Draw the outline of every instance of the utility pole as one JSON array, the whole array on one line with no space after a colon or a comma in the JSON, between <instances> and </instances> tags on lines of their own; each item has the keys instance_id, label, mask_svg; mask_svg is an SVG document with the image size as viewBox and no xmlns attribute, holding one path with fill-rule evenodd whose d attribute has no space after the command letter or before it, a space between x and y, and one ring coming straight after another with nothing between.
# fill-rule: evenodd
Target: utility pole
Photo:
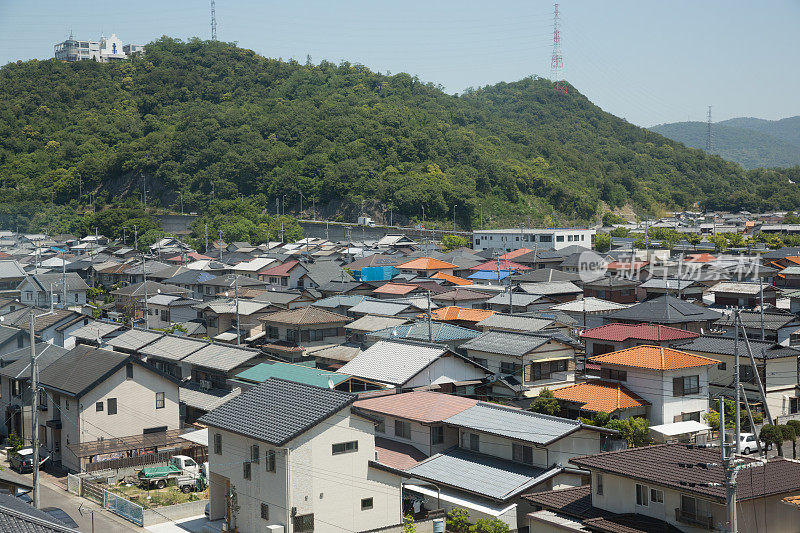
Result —
<instances>
[{"instance_id":1,"label":"utility pole","mask_svg":"<svg viewBox=\"0 0 800 533\"><path fill-rule=\"evenodd\" d=\"M143 282L144 294L144 315L145 329L148 329L149 308L148 307L147 281L146 260L145 255L142 251Z\"/></svg>"},{"instance_id":2,"label":"utility pole","mask_svg":"<svg viewBox=\"0 0 800 533\"><path fill-rule=\"evenodd\" d=\"M726 501L728 524L727 533L738 533L736 510L736 470L732 464L732 458L733 452L729 450L726 454L725 431L725 420L724 397L720 396L719 401L721 454L723 466L725 474Z\"/></svg>"},{"instance_id":3,"label":"utility pole","mask_svg":"<svg viewBox=\"0 0 800 533\"><path fill-rule=\"evenodd\" d=\"M205 227L205 247L204 251L207 255L208 251L208 225L206 222Z\"/></svg>"},{"instance_id":4,"label":"utility pole","mask_svg":"<svg viewBox=\"0 0 800 533\"><path fill-rule=\"evenodd\" d=\"M138 228L135 224L133 227L134 231L135 241L134 246L137 251L138 249Z\"/></svg>"},{"instance_id":5,"label":"utility pole","mask_svg":"<svg viewBox=\"0 0 800 533\"><path fill-rule=\"evenodd\" d=\"M740 369L739 346L739 329L741 325L741 321L738 309L734 308L734 329L735 333L734 348L734 378L736 391L735 392L735 432L734 436L736 445L735 449L738 453L738 448L740 440L741 428L741 420L740 405L741 401L740 390Z\"/></svg>"},{"instance_id":6,"label":"utility pole","mask_svg":"<svg viewBox=\"0 0 800 533\"><path fill-rule=\"evenodd\" d=\"M762 276L758 272L758 267L756 271L759 278L760 300L760 328L761 340L763 341L765 340L764 317L764 303L763 284L763 280Z\"/></svg>"},{"instance_id":7,"label":"utility pole","mask_svg":"<svg viewBox=\"0 0 800 533\"><path fill-rule=\"evenodd\" d=\"M453 231L455 234L456 228L456 210L457 204L454 204L453 209Z\"/></svg>"},{"instance_id":8,"label":"utility pole","mask_svg":"<svg viewBox=\"0 0 800 533\"><path fill-rule=\"evenodd\" d=\"M183 193L179 191L178 193L180 197L181 214L183 217L184 213L183 194Z\"/></svg>"},{"instance_id":9,"label":"utility pole","mask_svg":"<svg viewBox=\"0 0 800 533\"><path fill-rule=\"evenodd\" d=\"M34 508L38 509L40 505L39 474L39 442L38 403L38 376L36 360L36 356L35 337L34 332L36 318L33 305L30 309L30 325L29 329L30 335L30 346L31 350L30 355L32 422L32 438L33 456L32 461L33 503Z\"/></svg>"},{"instance_id":10,"label":"utility pole","mask_svg":"<svg viewBox=\"0 0 800 533\"><path fill-rule=\"evenodd\" d=\"M222 243L223 245L222 236L222 231L223 230L219 229L219 261L222 262L223 254L223 248Z\"/></svg>"},{"instance_id":11,"label":"utility pole","mask_svg":"<svg viewBox=\"0 0 800 533\"><path fill-rule=\"evenodd\" d=\"M428 342L432 342L432 324L431 301L431 295L430 291L427 291L427 307L428 329Z\"/></svg>"},{"instance_id":12,"label":"utility pole","mask_svg":"<svg viewBox=\"0 0 800 533\"><path fill-rule=\"evenodd\" d=\"M483 207L481 203L480 208L480 229L483 230Z\"/></svg>"},{"instance_id":13,"label":"utility pole","mask_svg":"<svg viewBox=\"0 0 800 533\"><path fill-rule=\"evenodd\" d=\"M146 178L143 172L142 175L142 193L144 210L146 211L147 207L146 200Z\"/></svg>"},{"instance_id":14,"label":"utility pole","mask_svg":"<svg viewBox=\"0 0 800 533\"><path fill-rule=\"evenodd\" d=\"M237 346L241 346L241 339L240 318L239 309L238 286L238 275L234 274L235 303L236 316L237 334Z\"/></svg>"},{"instance_id":15,"label":"utility pole","mask_svg":"<svg viewBox=\"0 0 800 533\"><path fill-rule=\"evenodd\" d=\"M65 257L65 252L62 248L62 281L63 303L63 308L66 309L67 307L67 294L66 275L66 271L65 264L66 266Z\"/></svg>"}]
</instances>

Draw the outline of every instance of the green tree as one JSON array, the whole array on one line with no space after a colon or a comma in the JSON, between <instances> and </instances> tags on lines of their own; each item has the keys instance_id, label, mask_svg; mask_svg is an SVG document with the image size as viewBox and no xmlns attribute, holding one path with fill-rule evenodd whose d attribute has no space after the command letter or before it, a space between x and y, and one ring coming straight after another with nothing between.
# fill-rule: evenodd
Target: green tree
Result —
<instances>
[{"instance_id":1,"label":"green tree","mask_svg":"<svg viewBox=\"0 0 800 533\"><path fill-rule=\"evenodd\" d=\"M797 459L796 452L796 440L800 435L800 420L789 420L786 425L791 427L794 431L795 435L795 439L793 441L793 459Z\"/></svg>"},{"instance_id":2,"label":"green tree","mask_svg":"<svg viewBox=\"0 0 800 533\"><path fill-rule=\"evenodd\" d=\"M15 453L20 450L23 446L23 441L16 431L11 431L11 432L8 438L8 446L11 453Z\"/></svg>"},{"instance_id":3,"label":"green tree","mask_svg":"<svg viewBox=\"0 0 800 533\"><path fill-rule=\"evenodd\" d=\"M447 531L454 533L469 533L470 527L470 515L468 510L463 508L453 508L448 512L446 521Z\"/></svg>"},{"instance_id":4,"label":"green tree","mask_svg":"<svg viewBox=\"0 0 800 533\"><path fill-rule=\"evenodd\" d=\"M602 233L597 233L596 238L595 245L597 252L606 252L610 249L611 245L611 238L608 234Z\"/></svg>"},{"instance_id":5,"label":"green tree","mask_svg":"<svg viewBox=\"0 0 800 533\"><path fill-rule=\"evenodd\" d=\"M621 420L617 419L610 420L606 427L610 429L614 429L620 432L620 434L625 440L629 447L639 447L651 444L652 440L649 433L649 420L638 417L633 417Z\"/></svg>"},{"instance_id":6,"label":"green tree","mask_svg":"<svg viewBox=\"0 0 800 533\"><path fill-rule=\"evenodd\" d=\"M403 533L416 533L416 528L415 521L413 515L408 514L403 517Z\"/></svg>"},{"instance_id":7,"label":"green tree","mask_svg":"<svg viewBox=\"0 0 800 533\"><path fill-rule=\"evenodd\" d=\"M497 518L488 519L484 518L479 518L474 525L470 527L470 533L509 533L509 525Z\"/></svg>"},{"instance_id":8,"label":"green tree","mask_svg":"<svg viewBox=\"0 0 800 533\"><path fill-rule=\"evenodd\" d=\"M786 424L787 425L779 425L780 430L783 441L791 440L793 459L797 459L796 449L796 445L797 435L794 426Z\"/></svg>"},{"instance_id":9,"label":"green tree","mask_svg":"<svg viewBox=\"0 0 800 533\"><path fill-rule=\"evenodd\" d=\"M769 445L770 444L776 446L780 457L783 457L783 451L782 447L783 443L783 432L779 427L771 424L767 424L762 427L759 438L765 443Z\"/></svg>"},{"instance_id":10,"label":"green tree","mask_svg":"<svg viewBox=\"0 0 800 533\"><path fill-rule=\"evenodd\" d=\"M467 247L469 246L469 241L466 237L458 235L446 235L442 240L442 249L446 252L448 252L458 248Z\"/></svg>"},{"instance_id":11,"label":"green tree","mask_svg":"<svg viewBox=\"0 0 800 533\"><path fill-rule=\"evenodd\" d=\"M543 388L531 404L530 409L535 412L548 415L558 416L561 411L561 407L559 402L555 397L552 392L546 388Z\"/></svg>"},{"instance_id":12,"label":"green tree","mask_svg":"<svg viewBox=\"0 0 800 533\"><path fill-rule=\"evenodd\" d=\"M612 212L608 212L603 215L602 222L603 226L609 226L617 224L626 224L627 220L620 215L616 214Z\"/></svg>"}]
</instances>

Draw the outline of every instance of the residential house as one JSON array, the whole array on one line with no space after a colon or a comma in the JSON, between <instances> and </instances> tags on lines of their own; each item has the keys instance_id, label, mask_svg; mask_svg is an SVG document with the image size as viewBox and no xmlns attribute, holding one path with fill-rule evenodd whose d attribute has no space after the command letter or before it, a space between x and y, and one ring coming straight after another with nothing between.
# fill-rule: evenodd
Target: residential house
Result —
<instances>
[{"instance_id":1,"label":"residential house","mask_svg":"<svg viewBox=\"0 0 800 533\"><path fill-rule=\"evenodd\" d=\"M162 433L180 428L178 381L135 357L107 350L79 345L52 362L38 374L40 385L46 392L46 415L40 418L40 442L46 447L54 462L73 472L84 472L88 463L102 460L92 443L98 441L152 433Z\"/></svg>"},{"instance_id":2,"label":"residential house","mask_svg":"<svg viewBox=\"0 0 800 533\"><path fill-rule=\"evenodd\" d=\"M241 387L245 391L272 378L282 379L303 384L349 392L363 392L383 389L383 385L367 381L356 377L303 364L295 364L276 361L267 361L258 364L239 373L230 380L233 385Z\"/></svg>"},{"instance_id":3,"label":"residential house","mask_svg":"<svg viewBox=\"0 0 800 533\"><path fill-rule=\"evenodd\" d=\"M772 307L762 313L758 311L740 311L741 326L745 329L748 338L752 339L761 338L762 323L764 334L764 340L786 345L791 344L791 335L800 328L800 319L792 313ZM726 313L713 325L719 330L725 331L727 335L733 336L735 328L733 313Z\"/></svg>"},{"instance_id":4,"label":"residential house","mask_svg":"<svg viewBox=\"0 0 800 533\"><path fill-rule=\"evenodd\" d=\"M431 314L431 319L437 321L444 322L463 327L477 329L475 325L481 321L495 313L495 311L489 310L485 310L473 309L456 306L448 306L433 310Z\"/></svg>"},{"instance_id":5,"label":"residential house","mask_svg":"<svg viewBox=\"0 0 800 533\"><path fill-rule=\"evenodd\" d=\"M265 314L258 319L263 323L264 343L262 347L264 351L292 361L304 358L309 355L313 348L323 348L328 346L341 344L346 341L345 326L353 320L349 317L311 306Z\"/></svg>"},{"instance_id":6,"label":"residential house","mask_svg":"<svg viewBox=\"0 0 800 533\"><path fill-rule=\"evenodd\" d=\"M707 286L698 279L687 279L663 278L653 277L641 284L639 288L643 293L643 299L649 299L666 294L669 294L685 300L693 300L702 302L704 292Z\"/></svg>"},{"instance_id":7,"label":"residential house","mask_svg":"<svg viewBox=\"0 0 800 533\"><path fill-rule=\"evenodd\" d=\"M36 508L16 496L18 488L29 488L28 484L23 484L24 477L19 480L4 484L15 490L5 490L0 493L0 521L5 531L10 532L55 533L78 533L78 530L67 526L48 512ZM6 471L4 477L9 477Z\"/></svg>"},{"instance_id":8,"label":"residential house","mask_svg":"<svg viewBox=\"0 0 800 533\"><path fill-rule=\"evenodd\" d=\"M569 418L577 419L579 416L594 419L600 412L605 413L614 418L646 417L649 402L630 390L619 382L614 382L595 379L558 388L552 391L554 396L560 401L563 410Z\"/></svg>"},{"instance_id":9,"label":"residential house","mask_svg":"<svg viewBox=\"0 0 800 533\"><path fill-rule=\"evenodd\" d=\"M51 311L33 308L35 317L34 322L34 334L39 340L55 344L64 347L69 345L72 332L89 323L90 318L77 312L66 309L55 309ZM30 329L31 308L23 308L4 315L2 323L6 325L15 327L27 333Z\"/></svg>"},{"instance_id":10,"label":"residential house","mask_svg":"<svg viewBox=\"0 0 800 533\"><path fill-rule=\"evenodd\" d=\"M721 318L722 314L698 305L682 300L670 295L663 295L604 315L603 320L605 324L618 322L632 324L641 323L651 323L667 325L700 333L711 330L716 321Z\"/></svg>"},{"instance_id":11,"label":"residential house","mask_svg":"<svg viewBox=\"0 0 800 533\"><path fill-rule=\"evenodd\" d=\"M482 331L503 331L523 333L527 333L536 332L547 329L556 329L556 325L554 320L529 316L513 315L498 313L489 316L475 325Z\"/></svg>"},{"instance_id":12,"label":"residential house","mask_svg":"<svg viewBox=\"0 0 800 533\"><path fill-rule=\"evenodd\" d=\"M258 272L258 279L266 283L271 287L278 289L292 289L301 287L301 279L307 272L305 266L296 260L290 260L278 265L272 266Z\"/></svg>"},{"instance_id":13,"label":"residential house","mask_svg":"<svg viewBox=\"0 0 800 533\"><path fill-rule=\"evenodd\" d=\"M582 297L583 290L570 281L556 281L554 282L522 283L518 284L520 290L528 294L542 295L561 303L573 301Z\"/></svg>"},{"instance_id":14,"label":"residential house","mask_svg":"<svg viewBox=\"0 0 800 533\"><path fill-rule=\"evenodd\" d=\"M206 292L208 292L208 299L212 299L216 296L214 287L205 285L205 283L215 278L215 274L202 270L186 269L164 280L165 284L177 286L188 290L187 296L191 298L201 300L206 297Z\"/></svg>"},{"instance_id":15,"label":"residential house","mask_svg":"<svg viewBox=\"0 0 800 533\"><path fill-rule=\"evenodd\" d=\"M246 261L238 263L231 268L234 274L247 277L254 279L258 279L258 272L276 263L275 259L267 257L259 257Z\"/></svg>"},{"instance_id":16,"label":"residential house","mask_svg":"<svg viewBox=\"0 0 800 533\"><path fill-rule=\"evenodd\" d=\"M19 328L0 325L0 358L5 362L6 355L30 345L29 336L28 332Z\"/></svg>"},{"instance_id":17,"label":"residential house","mask_svg":"<svg viewBox=\"0 0 800 533\"><path fill-rule=\"evenodd\" d=\"M762 402L756 379L761 379L766 394L768 407L772 418L800 413L800 377L798 362L800 350L770 341L749 340L750 347L758 368L753 368L744 340L741 336L737 345L735 337L714 335L705 335L675 346L677 349L718 360L719 365L709 368L709 377L710 391L714 396L721 393L732 394L735 368L735 354L738 349L740 361L740 380L743 384L748 401L755 403Z\"/></svg>"},{"instance_id":18,"label":"residential house","mask_svg":"<svg viewBox=\"0 0 800 533\"><path fill-rule=\"evenodd\" d=\"M699 337L699 333L657 324L629 324L614 323L584 330L581 334L587 356L595 356L624 349L643 344L668 347Z\"/></svg>"},{"instance_id":19,"label":"residential house","mask_svg":"<svg viewBox=\"0 0 800 533\"><path fill-rule=\"evenodd\" d=\"M267 284L262 281L245 276L234 274L224 274L204 281L200 284L203 294L202 299L207 302L219 298L233 298L247 289L267 289Z\"/></svg>"},{"instance_id":20,"label":"residential house","mask_svg":"<svg viewBox=\"0 0 800 533\"><path fill-rule=\"evenodd\" d=\"M762 284L751 282L731 282L721 281L707 290L714 295L714 303L719 306L729 306L751 308L759 306L763 304L776 305L778 288L770 284Z\"/></svg>"},{"instance_id":21,"label":"residential house","mask_svg":"<svg viewBox=\"0 0 800 533\"><path fill-rule=\"evenodd\" d=\"M415 274L420 277L425 278L430 278L434 275L439 273L447 275L454 275L454 270L459 268L457 265L429 257L419 257L397 265L396 268L402 272Z\"/></svg>"},{"instance_id":22,"label":"residential house","mask_svg":"<svg viewBox=\"0 0 800 533\"><path fill-rule=\"evenodd\" d=\"M608 382L619 383L648 402L647 417L652 425L693 420L699 422L708 410L709 396L709 368L718 364L718 360L670 348L642 345L592 357L587 362L600 365L600 377Z\"/></svg>"},{"instance_id":23,"label":"residential house","mask_svg":"<svg viewBox=\"0 0 800 533\"><path fill-rule=\"evenodd\" d=\"M365 315L349 323L345 327L345 331L348 341L364 346L365 341L365 336L376 331L393 328L407 323L409 319L381 316Z\"/></svg>"},{"instance_id":24,"label":"residential house","mask_svg":"<svg viewBox=\"0 0 800 533\"><path fill-rule=\"evenodd\" d=\"M623 304L600 299L593 297L585 297L578 300L567 302L553 306L550 311L564 315L569 318L580 328L589 328L602 325L605 321L605 316L610 314L630 307L630 304Z\"/></svg>"},{"instance_id":25,"label":"residential house","mask_svg":"<svg viewBox=\"0 0 800 533\"><path fill-rule=\"evenodd\" d=\"M186 297L190 291L185 288L173 285L164 284L149 280L145 282L128 285L112 291L111 294L114 298L115 310L121 313L125 313L130 316L134 316L138 315L139 311L144 309L144 304L146 300L155 295L159 294L181 296Z\"/></svg>"},{"instance_id":26,"label":"residential house","mask_svg":"<svg viewBox=\"0 0 800 533\"><path fill-rule=\"evenodd\" d=\"M86 304L89 287L83 279L75 273L51 273L47 274L33 274L20 283L18 287L21 302L27 305L46 307L53 305L59 306L64 305L64 284L66 280L66 305L78 307Z\"/></svg>"},{"instance_id":27,"label":"residential house","mask_svg":"<svg viewBox=\"0 0 800 533\"><path fill-rule=\"evenodd\" d=\"M431 321L419 321L411 323L389 327L366 334L364 346L368 347L381 340L403 339L447 345L451 350L457 350L461 344L470 339L477 337L480 333L474 330L446 323Z\"/></svg>"},{"instance_id":28,"label":"residential house","mask_svg":"<svg viewBox=\"0 0 800 533\"><path fill-rule=\"evenodd\" d=\"M206 327L207 336L217 341L237 343L237 328L240 340L251 337L263 331L261 319L269 313L271 309L268 304L252 300L225 298L194 305L194 309L201 314Z\"/></svg>"},{"instance_id":29,"label":"residential house","mask_svg":"<svg viewBox=\"0 0 800 533\"><path fill-rule=\"evenodd\" d=\"M19 288L20 284L26 279L27 275L20 264L17 261L9 259L0 259L0 296L20 297Z\"/></svg>"},{"instance_id":30,"label":"residential house","mask_svg":"<svg viewBox=\"0 0 800 533\"><path fill-rule=\"evenodd\" d=\"M485 308L501 313L528 313L537 311L547 309L558 303L558 300L539 294L528 294L519 292L507 291L504 293L499 293L484 302Z\"/></svg>"},{"instance_id":31,"label":"residential house","mask_svg":"<svg viewBox=\"0 0 800 533\"><path fill-rule=\"evenodd\" d=\"M583 283L583 293L584 297L593 297L618 303L630 304L634 303L638 300L637 293L637 288L641 283L636 280L613 276L605 276Z\"/></svg>"},{"instance_id":32,"label":"residential house","mask_svg":"<svg viewBox=\"0 0 800 533\"><path fill-rule=\"evenodd\" d=\"M424 307L420 307L408 301L392 301L369 299L365 299L351 307L347 311L348 316L360 317L369 315L395 317L412 319L416 317L426 309ZM435 309L435 305L430 306Z\"/></svg>"},{"instance_id":33,"label":"residential house","mask_svg":"<svg viewBox=\"0 0 800 533\"><path fill-rule=\"evenodd\" d=\"M374 467L375 451L375 422L351 409L356 397L349 393L272 378L224 404L199 420L209 428L210 501L209 512L211 520L226 518L235 530L245 533L278 530L297 533L315 531L365 531L399 526L402 522L401 479L398 474Z\"/></svg>"},{"instance_id":34,"label":"residential house","mask_svg":"<svg viewBox=\"0 0 800 533\"><path fill-rule=\"evenodd\" d=\"M548 532L592 532L661 533L698 532L716 530L727 523L725 473L716 448L704 448L682 443L640 447L570 459L570 463L581 469L590 471L591 483L581 487L530 494L523 497L537 509L528 515L530 530ZM754 459L743 459L752 464L738 476L736 486L738 531L789 533L797 530L796 512L782 501L800 490L800 463L778 457L761 464Z\"/></svg>"},{"instance_id":35,"label":"residential house","mask_svg":"<svg viewBox=\"0 0 800 533\"><path fill-rule=\"evenodd\" d=\"M202 313L195 308L196 305L201 304L201 300L174 295L168 295L156 294L147 300L149 314L144 318L146 319L145 328L169 328L174 324L179 324L195 320L202 317Z\"/></svg>"},{"instance_id":36,"label":"residential house","mask_svg":"<svg viewBox=\"0 0 800 533\"><path fill-rule=\"evenodd\" d=\"M457 387L457 383L480 380L486 377L487 372L484 367L442 345L405 340L394 340L378 341L342 366L337 372L358 377L369 381L381 383L403 390L407 390L434 385L442 387Z\"/></svg>"},{"instance_id":37,"label":"residential house","mask_svg":"<svg viewBox=\"0 0 800 533\"><path fill-rule=\"evenodd\" d=\"M553 388L574 383L575 359L576 349L564 339L544 334L526 333L514 333L502 331L488 331L462 344L460 348L468 357L487 369L497 378L495 384L490 385L489 396L529 396L538 394L539 390L546 387Z\"/></svg>"}]
</instances>

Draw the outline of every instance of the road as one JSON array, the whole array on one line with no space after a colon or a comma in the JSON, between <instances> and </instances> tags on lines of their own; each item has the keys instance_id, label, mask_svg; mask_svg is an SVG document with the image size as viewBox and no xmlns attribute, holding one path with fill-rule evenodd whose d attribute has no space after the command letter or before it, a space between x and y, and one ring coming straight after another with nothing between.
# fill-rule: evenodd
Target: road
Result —
<instances>
[{"instance_id":1,"label":"road","mask_svg":"<svg viewBox=\"0 0 800 533\"><path fill-rule=\"evenodd\" d=\"M93 531L99 533L108 532L123 533L136 532L141 533L141 529L107 511L102 510L99 506L85 499L72 494L57 485L52 485L43 481L40 485L40 508L57 507L63 509L79 526L79 531L89 533ZM92 529L92 514L94 514L94 529ZM79 511L79 507L83 512L83 516Z\"/></svg>"}]
</instances>

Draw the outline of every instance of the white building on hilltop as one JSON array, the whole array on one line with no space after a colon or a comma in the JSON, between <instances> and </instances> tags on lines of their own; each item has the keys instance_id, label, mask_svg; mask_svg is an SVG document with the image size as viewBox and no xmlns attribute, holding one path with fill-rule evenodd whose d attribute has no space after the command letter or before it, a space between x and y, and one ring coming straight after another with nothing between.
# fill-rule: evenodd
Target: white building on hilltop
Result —
<instances>
[{"instance_id":1,"label":"white building on hilltop","mask_svg":"<svg viewBox=\"0 0 800 533\"><path fill-rule=\"evenodd\" d=\"M91 60L104 62L127 59L133 54L143 51L143 45L125 44L114 33L110 37L102 36L99 41L76 40L72 35L65 41L54 45L54 57L58 60L70 61Z\"/></svg>"},{"instance_id":2,"label":"white building on hilltop","mask_svg":"<svg viewBox=\"0 0 800 533\"><path fill-rule=\"evenodd\" d=\"M596 229L552 228L511 228L507 229L479 230L473 231L473 250L478 251L487 249L495 249L508 252L523 248L543 250L551 249L559 250L572 245L577 245L587 248L594 248Z\"/></svg>"}]
</instances>

